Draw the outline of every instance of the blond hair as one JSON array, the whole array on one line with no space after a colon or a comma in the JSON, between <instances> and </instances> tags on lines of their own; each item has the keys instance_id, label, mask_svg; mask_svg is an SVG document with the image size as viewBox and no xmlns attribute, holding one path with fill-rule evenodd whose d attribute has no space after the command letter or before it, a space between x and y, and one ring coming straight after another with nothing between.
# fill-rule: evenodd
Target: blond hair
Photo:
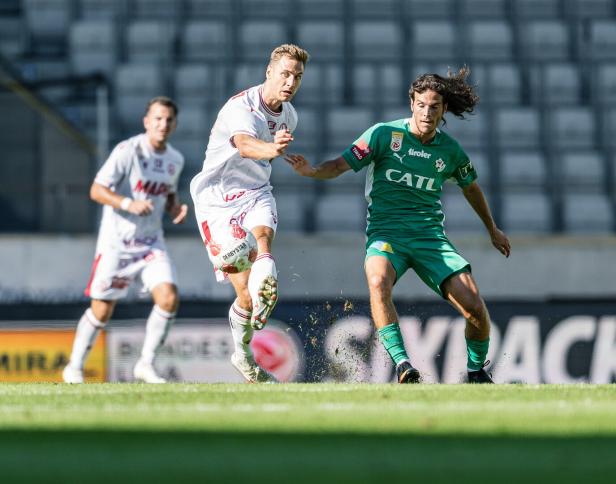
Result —
<instances>
[{"instance_id":1,"label":"blond hair","mask_svg":"<svg viewBox=\"0 0 616 484\"><path fill-rule=\"evenodd\" d=\"M270 59L270 65L285 56L289 57L303 63L305 66L309 59L309 55L307 51L294 44L282 44L274 49L271 54Z\"/></svg>"}]
</instances>

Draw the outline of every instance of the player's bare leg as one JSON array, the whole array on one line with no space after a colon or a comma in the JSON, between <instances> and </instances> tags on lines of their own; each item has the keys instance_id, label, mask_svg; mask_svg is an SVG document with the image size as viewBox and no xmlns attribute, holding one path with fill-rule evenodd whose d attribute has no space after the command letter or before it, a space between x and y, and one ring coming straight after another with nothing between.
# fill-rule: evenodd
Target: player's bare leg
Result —
<instances>
[{"instance_id":1,"label":"player's bare leg","mask_svg":"<svg viewBox=\"0 0 616 484\"><path fill-rule=\"evenodd\" d=\"M229 279L234 287L237 296L229 311L229 322L234 342L234 352L231 357L231 361L233 365L246 380L251 383L260 383L277 382L274 377L257 365L250 346L254 330L251 324L252 308L252 299L248 290L248 282L250 271L246 271L238 274L229 274Z\"/></svg>"},{"instance_id":2,"label":"player's bare leg","mask_svg":"<svg viewBox=\"0 0 616 484\"><path fill-rule=\"evenodd\" d=\"M146 329L144 341L140 357L133 370L133 374L136 380L148 383L164 383L167 381L158 374L154 367L154 362L157 352L164 343L169 331L175 320L177 309L179 305L179 298L177 288L174 284L168 283L160 283L152 289L152 294L154 305L146 323Z\"/></svg>"},{"instance_id":3,"label":"player's bare leg","mask_svg":"<svg viewBox=\"0 0 616 484\"><path fill-rule=\"evenodd\" d=\"M248 284L248 288L252 301L252 310L251 325L256 329L262 329L272 312L278 300L277 273L274 259L271 254L271 245L275 234L272 228L265 226L257 226L251 230L257 241L258 247L258 252L257 257L251 269Z\"/></svg>"},{"instance_id":4,"label":"player's bare leg","mask_svg":"<svg viewBox=\"0 0 616 484\"><path fill-rule=\"evenodd\" d=\"M421 379L419 371L412 366L404 346L404 342L399 328L398 315L392 300L392 291L396 276L395 270L387 258L377 255L366 258L365 269L370 295L370 303L373 320L378 332L380 340L396 366L396 374L399 383L418 383Z\"/></svg>"},{"instance_id":5,"label":"player's bare leg","mask_svg":"<svg viewBox=\"0 0 616 484\"><path fill-rule=\"evenodd\" d=\"M488 311L472 276L468 271L454 275L442 284L443 292L451 303L466 320L465 336L466 340L468 357L467 362L468 378L470 383L494 383L484 368L490 362L485 360L489 348L490 320Z\"/></svg>"},{"instance_id":6,"label":"player's bare leg","mask_svg":"<svg viewBox=\"0 0 616 484\"><path fill-rule=\"evenodd\" d=\"M103 329L112 316L115 306L115 301L109 301L92 299L90 307L84 313L78 323L72 350L69 362L63 371L63 380L67 383L84 383L84 374L83 370L85 362L90 351L96 340L101 329Z\"/></svg>"}]
</instances>

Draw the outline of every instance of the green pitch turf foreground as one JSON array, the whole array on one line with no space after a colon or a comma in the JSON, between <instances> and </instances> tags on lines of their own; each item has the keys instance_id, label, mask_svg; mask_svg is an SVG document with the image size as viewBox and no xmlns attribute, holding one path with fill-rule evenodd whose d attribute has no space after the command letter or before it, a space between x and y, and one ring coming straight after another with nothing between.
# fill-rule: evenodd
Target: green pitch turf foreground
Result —
<instances>
[{"instance_id":1,"label":"green pitch turf foreground","mask_svg":"<svg viewBox=\"0 0 616 484\"><path fill-rule=\"evenodd\" d=\"M616 385L536 386L502 385L368 385L322 384L248 385L167 384L163 385L99 384L72 386L60 384L0 384L0 483L209 483L221 482L244 483L424 483L616 483Z\"/></svg>"}]
</instances>

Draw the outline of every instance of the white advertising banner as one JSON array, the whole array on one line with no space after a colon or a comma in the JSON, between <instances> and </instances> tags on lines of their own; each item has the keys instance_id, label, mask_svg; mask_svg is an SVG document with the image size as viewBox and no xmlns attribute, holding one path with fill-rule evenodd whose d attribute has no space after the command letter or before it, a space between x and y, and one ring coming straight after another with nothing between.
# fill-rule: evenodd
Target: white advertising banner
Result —
<instances>
[{"instance_id":1,"label":"white advertising banner","mask_svg":"<svg viewBox=\"0 0 616 484\"><path fill-rule=\"evenodd\" d=\"M183 319L181 323L174 325L156 359L155 366L161 375L171 381L186 382L232 383L245 381L230 363L230 358L233 351L233 343L227 319L221 318L207 319L191 320ZM288 325L276 320L271 320L262 331L255 331L251 345L257 363L282 381L296 381L303 371L303 351L300 341ZM115 382L133 381L132 371L141 351L145 328L142 320L135 320L135 325L120 325L109 329L107 343L108 381Z\"/></svg>"}]
</instances>

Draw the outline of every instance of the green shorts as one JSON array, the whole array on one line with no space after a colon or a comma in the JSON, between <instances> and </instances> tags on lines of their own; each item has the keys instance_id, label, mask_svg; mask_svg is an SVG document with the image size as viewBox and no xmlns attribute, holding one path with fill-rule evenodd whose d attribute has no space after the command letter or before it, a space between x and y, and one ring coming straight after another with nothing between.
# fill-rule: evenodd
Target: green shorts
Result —
<instances>
[{"instance_id":1,"label":"green shorts","mask_svg":"<svg viewBox=\"0 0 616 484\"><path fill-rule=\"evenodd\" d=\"M442 297L441 285L448 278L458 273L471 271L470 265L457 251L453 245L444 234L435 234L428 236L413 238L394 238L390 236L374 235L369 238L366 244L366 259L377 255L385 257L390 261L396 272L396 282L411 267L421 279L434 291Z\"/></svg>"}]
</instances>

